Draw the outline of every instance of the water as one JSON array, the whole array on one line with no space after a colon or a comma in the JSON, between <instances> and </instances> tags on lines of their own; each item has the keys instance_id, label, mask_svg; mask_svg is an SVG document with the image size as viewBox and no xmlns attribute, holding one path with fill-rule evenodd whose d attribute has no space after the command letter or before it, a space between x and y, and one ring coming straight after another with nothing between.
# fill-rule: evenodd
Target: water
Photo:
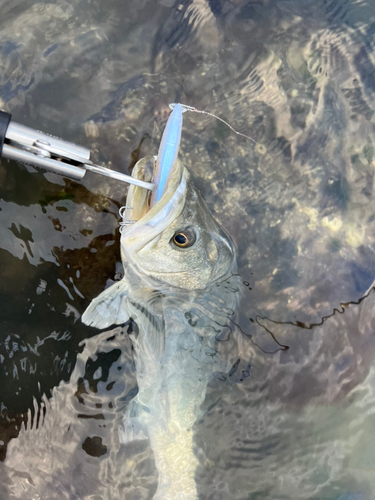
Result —
<instances>
[{"instance_id":1,"label":"water","mask_svg":"<svg viewBox=\"0 0 375 500\"><path fill-rule=\"evenodd\" d=\"M219 122L202 114L185 114L180 156L213 212L232 235L238 247L239 273L246 284L237 322L245 333L240 359L251 364L251 369L211 383L204 402L205 416L195 427L195 441L203 449L196 479L200 499L289 499L366 500L374 497L374 292L369 292L375 276L374 133L375 7L367 1L169 1L85 1L64 3L4 2L0 30L0 107L12 112L14 120L89 147L95 159L128 174L138 157L156 153L171 102L183 102L222 116L237 130L254 138L258 145L236 135ZM1 386L0 457L4 460L9 441L15 439L29 409L44 401L47 411L52 390L57 407L54 425L29 443L21 444L10 466L1 466L1 498L8 499L25 480L44 485L49 498L151 498L158 482L152 452L146 441L127 444L114 461L111 445L125 406L137 391L130 342L122 329L99 335L78 320L90 301L121 274L117 210L125 201L126 187L89 174L80 184L3 160L0 169L1 337L0 354ZM27 472L35 457L55 457L29 479Z\"/></svg>"}]
</instances>

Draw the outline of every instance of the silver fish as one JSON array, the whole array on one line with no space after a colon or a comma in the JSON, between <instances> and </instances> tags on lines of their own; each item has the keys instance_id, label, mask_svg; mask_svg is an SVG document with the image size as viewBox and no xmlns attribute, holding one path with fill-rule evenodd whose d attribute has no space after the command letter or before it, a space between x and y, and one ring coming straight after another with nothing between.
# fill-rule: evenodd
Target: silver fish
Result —
<instances>
[{"instance_id":1,"label":"silver fish","mask_svg":"<svg viewBox=\"0 0 375 500\"><path fill-rule=\"evenodd\" d=\"M84 323L99 328L106 328L114 324L122 324L131 318L138 326L138 332L131 335L135 353L136 373L139 392L126 411L121 439L125 442L144 435L149 438L159 475L159 484L154 500L198 499L195 474L199 462L193 438L193 426L201 414L200 407L205 397L207 385L215 372L227 370L230 365L221 349L220 335L229 325L240 295L235 272L235 252L232 240L211 214L200 194L191 182L189 172L177 158L173 165L169 180L158 202L149 204L148 194L141 188L130 186L126 206L121 212L124 220L121 237L121 252L125 275L121 281L113 285L92 301L82 318ZM155 167L155 157L147 157L137 162L132 175L139 179L151 180Z\"/></svg>"}]
</instances>

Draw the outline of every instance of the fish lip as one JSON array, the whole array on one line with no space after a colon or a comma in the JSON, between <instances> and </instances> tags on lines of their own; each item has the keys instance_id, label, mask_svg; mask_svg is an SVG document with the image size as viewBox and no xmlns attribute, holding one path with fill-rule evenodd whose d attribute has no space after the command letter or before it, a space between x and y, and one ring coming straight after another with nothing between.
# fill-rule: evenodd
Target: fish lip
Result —
<instances>
[{"instance_id":1,"label":"fish lip","mask_svg":"<svg viewBox=\"0 0 375 500\"><path fill-rule=\"evenodd\" d=\"M125 250L134 251L138 251L149 243L150 240L155 238L159 234L180 214L184 206L187 188L187 183L190 176L188 171L181 165L181 176L175 179L173 192L171 187L157 203L146 212L141 218L125 228L122 232L121 237L121 242Z\"/></svg>"},{"instance_id":2,"label":"fish lip","mask_svg":"<svg viewBox=\"0 0 375 500\"><path fill-rule=\"evenodd\" d=\"M159 200L153 204L149 203L153 192L149 193L147 197L143 199L143 203L141 205L137 205L137 211L144 212L141 218L135 220L133 225L140 225L152 210L153 217L156 217L166 204L166 199L171 198L179 188L184 176L187 181L190 176L185 169L179 159L177 159L174 165L171 179ZM139 180L148 182L152 180L147 177L150 173L142 170L134 176ZM128 198L130 193L135 192L136 189L144 190L130 185L126 204L128 204ZM154 164L153 168L155 169L157 156L145 157L143 160L148 158L153 159ZM128 219L131 220L133 216L129 216ZM125 228L124 232L126 232Z\"/></svg>"}]
</instances>

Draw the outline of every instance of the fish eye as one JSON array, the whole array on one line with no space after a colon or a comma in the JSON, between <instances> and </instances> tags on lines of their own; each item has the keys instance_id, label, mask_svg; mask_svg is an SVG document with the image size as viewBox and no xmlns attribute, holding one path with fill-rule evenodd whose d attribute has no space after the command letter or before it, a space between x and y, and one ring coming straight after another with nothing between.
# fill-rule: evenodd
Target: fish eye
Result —
<instances>
[{"instance_id":1,"label":"fish eye","mask_svg":"<svg viewBox=\"0 0 375 500\"><path fill-rule=\"evenodd\" d=\"M172 240L173 244L180 248L188 248L190 247L195 243L196 239L196 235L195 231L191 228L187 228L187 229L180 231L179 231L173 236L171 242Z\"/></svg>"}]
</instances>

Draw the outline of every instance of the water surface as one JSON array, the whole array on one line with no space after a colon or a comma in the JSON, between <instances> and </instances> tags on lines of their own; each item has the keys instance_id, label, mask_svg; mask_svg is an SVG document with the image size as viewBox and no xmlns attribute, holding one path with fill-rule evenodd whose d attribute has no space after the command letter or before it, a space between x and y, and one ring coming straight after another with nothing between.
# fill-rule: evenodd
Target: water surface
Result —
<instances>
[{"instance_id":1,"label":"water surface","mask_svg":"<svg viewBox=\"0 0 375 500\"><path fill-rule=\"evenodd\" d=\"M182 102L221 116L239 131L252 137L256 144L234 134L221 123L204 115L185 113L180 156L216 217L232 235L238 248L238 261L244 296L236 320L243 342L233 358L240 361L225 380L214 379L207 389L204 418L195 426L196 443L203 451L196 479L201 499L286 499L369 500L375 497L374 386L374 323L375 229L374 178L375 8L371 1L303 0L77 1L48 3L15 0L3 3L0 27L0 104L14 120L89 147L95 160L128 174L139 157L156 154L171 102ZM113 445L124 409L137 391L130 343L125 328L101 334L83 325L79 318L92 299L121 275L117 210L125 202L126 186L88 174L81 184L3 159L0 168L0 264L1 268L0 393L0 450L1 466L1 499L21 498L22 482L40 484L50 499L151 499L158 483L152 452L146 440L129 443L119 450ZM42 403L53 416L54 426L15 446L20 426ZM33 468L34 456L48 457L48 467ZM69 433L62 432L69 420Z\"/></svg>"}]
</instances>

